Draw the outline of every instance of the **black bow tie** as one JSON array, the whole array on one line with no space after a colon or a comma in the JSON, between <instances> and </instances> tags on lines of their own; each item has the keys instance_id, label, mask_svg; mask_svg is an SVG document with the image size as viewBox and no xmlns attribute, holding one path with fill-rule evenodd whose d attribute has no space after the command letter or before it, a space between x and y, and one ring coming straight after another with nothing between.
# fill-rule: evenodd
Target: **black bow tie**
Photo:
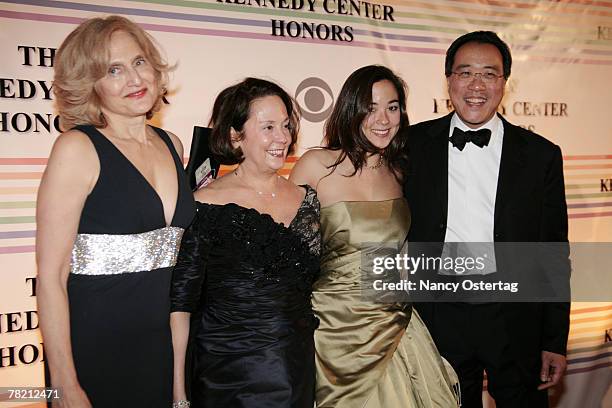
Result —
<instances>
[{"instance_id":1,"label":"black bow tie","mask_svg":"<svg viewBox=\"0 0 612 408\"><path fill-rule=\"evenodd\" d=\"M481 148L484 146L488 145L491 135L491 130L487 129L481 129L477 131L463 131L455 126L452 136L449 138L454 147L461 151L463 150L467 142L471 142L477 146Z\"/></svg>"}]
</instances>

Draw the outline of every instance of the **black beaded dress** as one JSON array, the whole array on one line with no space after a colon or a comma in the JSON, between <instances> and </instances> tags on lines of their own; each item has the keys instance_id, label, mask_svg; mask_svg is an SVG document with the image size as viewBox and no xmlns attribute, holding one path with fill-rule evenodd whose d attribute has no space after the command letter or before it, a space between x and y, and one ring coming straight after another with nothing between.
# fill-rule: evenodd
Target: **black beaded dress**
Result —
<instances>
[{"instance_id":1,"label":"black beaded dress","mask_svg":"<svg viewBox=\"0 0 612 408\"><path fill-rule=\"evenodd\" d=\"M195 211L194 201L179 157L168 135L161 129L153 128L158 136L164 141L174 160L178 186L177 202L171 224L167 227L162 203L158 194L133 164L102 134L94 126L78 126L76 129L86 134L94 146L100 162L100 173L95 186L85 201L72 254L71 272L68 279L68 290L72 352L78 379L94 408L139 407L170 407L172 402L172 345L169 321L170 311L170 287L173 267L175 263L182 234L193 219Z\"/></svg>"},{"instance_id":2,"label":"black beaded dress","mask_svg":"<svg viewBox=\"0 0 612 408\"><path fill-rule=\"evenodd\" d=\"M191 399L193 407L250 408L278 407L313 408L315 380L313 334L317 322L311 308L311 287L319 268L320 243L319 204L314 190L305 185L306 193L295 217L288 226L275 222L271 216L234 204L217 205L198 203L195 221L185 233L173 277L172 290L172 310L198 313L191 326L194 339L194 364Z\"/></svg>"}]
</instances>

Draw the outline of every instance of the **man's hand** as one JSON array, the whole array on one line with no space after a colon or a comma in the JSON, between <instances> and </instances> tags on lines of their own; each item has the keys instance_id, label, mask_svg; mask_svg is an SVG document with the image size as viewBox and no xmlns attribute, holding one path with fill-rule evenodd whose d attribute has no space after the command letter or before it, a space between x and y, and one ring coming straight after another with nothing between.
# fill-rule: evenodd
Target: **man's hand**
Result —
<instances>
[{"instance_id":1,"label":"man's hand","mask_svg":"<svg viewBox=\"0 0 612 408\"><path fill-rule=\"evenodd\" d=\"M540 377L542 384L538 386L538 390L543 390L552 387L559 383L567 367L566 358L564 355L546 351L542 351L541 356L542 361Z\"/></svg>"}]
</instances>

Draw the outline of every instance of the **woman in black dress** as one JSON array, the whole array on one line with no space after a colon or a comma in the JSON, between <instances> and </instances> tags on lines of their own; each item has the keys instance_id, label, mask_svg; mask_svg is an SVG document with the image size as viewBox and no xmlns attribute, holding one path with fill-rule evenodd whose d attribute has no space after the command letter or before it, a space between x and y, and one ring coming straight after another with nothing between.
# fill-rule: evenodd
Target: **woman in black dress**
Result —
<instances>
[{"instance_id":1,"label":"woman in black dress","mask_svg":"<svg viewBox=\"0 0 612 408\"><path fill-rule=\"evenodd\" d=\"M175 402L185 399L184 369L190 314L198 313L192 324L195 360L191 386L193 407L296 407L312 408L314 403L314 361L313 332L317 322L312 312L310 298L312 281L319 267L320 240L319 229L319 204L313 189L308 186L296 186L277 174L296 140L298 120L291 98L278 85L260 79L248 78L242 82L222 92L217 114L212 120L211 149L227 164L240 164L237 168L196 193L197 213L195 221L185 234L173 276L171 320L175 350Z\"/></svg>"},{"instance_id":2,"label":"woman in black dress","mask_svg":"<svg viewBox=\"0 0 612 408\"><path fill-rule=\"evenodd\" d=\"M172 344L169 324L171 276L182 234L193 218L194 204L182 166L182 145L176 136L146 124L146 120L158 109L164 93L168 69L148 34L124 17L112 16L105 19L98 18L85 21L67 37L56 54L54 90L63 127L69 130L59 136L54 146L40 186L37 208L38 305L47 361L53 386L63 390L61 407L169 407L172 402Z\"/></svg>"}]
</instances>

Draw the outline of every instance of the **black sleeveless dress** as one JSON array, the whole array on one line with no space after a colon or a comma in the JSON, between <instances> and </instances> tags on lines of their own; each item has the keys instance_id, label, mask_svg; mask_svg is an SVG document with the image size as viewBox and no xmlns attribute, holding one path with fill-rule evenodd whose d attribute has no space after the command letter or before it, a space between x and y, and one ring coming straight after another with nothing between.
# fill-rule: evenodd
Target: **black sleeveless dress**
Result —
<instances>
[{"instance_id":1,"label":"black sleeveless dress","mask_svg":"<svg viewBox=\"0 0 612 408\"><path fill-rule=\"evenodd\" d=\"M171 276L182 234L194 217L195 205L180 159L168 135L161 129L153 128L170 150L175 163L179 188L175 212L170 226L166 228L163 206L158 194L131 162L103 135L94 126L77 126L78 130L86 134L93 143L100 161L100 173L96 185L84 204L72 256L72 264L68 282L68 289L72 351L78 379L94 407L169 407L172 402L172 345L169 325Z\"/></svg>"},{"instance_id":2,"label":"black sleeveless dress","mask_svg":"<svg viewBox=\"0 0 612 408\"><path fill-rule=\"evenodd\" d=\"M275 222L271 216L235 204L217 205L197 203L197 214L193 224L185 233L172 281L172 310L196 313L191 328L194 338L194 368L191 383L193 408L312 408L314 404L314 356L313 335L317 322L313 314L310 299L313 281L319 269L320 240L319 203L314 190L306 186L307 192L294 220L286 227Z\"/></svg>"}]
</instances>

